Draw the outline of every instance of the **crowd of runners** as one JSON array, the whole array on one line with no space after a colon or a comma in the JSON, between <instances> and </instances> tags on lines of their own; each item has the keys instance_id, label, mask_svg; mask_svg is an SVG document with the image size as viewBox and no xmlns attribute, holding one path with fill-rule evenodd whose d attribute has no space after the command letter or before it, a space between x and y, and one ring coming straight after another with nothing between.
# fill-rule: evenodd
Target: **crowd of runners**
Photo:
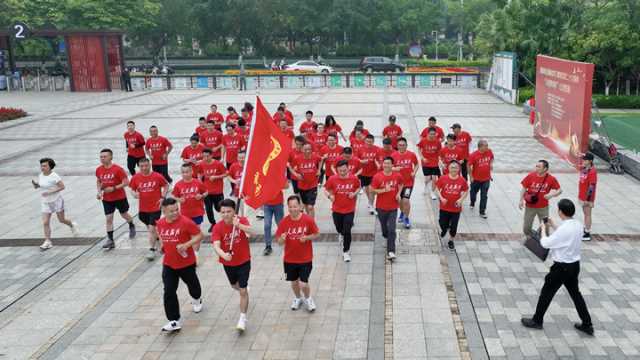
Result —
<instances>
[{"instance_id":1,"label":"crowd of runners","mask_svg":"<svg viewBox=\"0 0 640 360\"><path fill-rule=\"evenodd\" d=\"M428 117L426 127L420 133L415 152L408 149L407 139L395 116L391 115L381 134L372 134L360 120L351 131L344 130L332 115L319 122L310 110L298 126L294 127L293 115L282 102L271 119L293 143L287 166L287 186L257 212L256 216L264 225L264 256L271 255L273 238L284 247L283 255L284 271L294 294L291 309L296 310L304 306L310 313L316 309L309 284L313 258L312 242L320 235L315 219L315 206L319 192L331 202L332 217L342 248L344 262L351 261L350 246L358 196L367 201L367 216L377 216L386 242L387 258L392 262L396 257L396 225L410 229L412 225L411 201L417 172L422 171L425 183L423 195L439 202L440 235L452 251L463 206L478 207L478 215L486 220L488 194L493 175L494 156L485 139L477 141L477 148L472 151L472 136L456 122L447 133L437 125L436 117ZM248 284L251 267L249 238L256 235L247 217L240 215L240 185L253 116L253 105L245 102L239 115L233 107L228 107L226 116L220 113L216 105L211 105L209 114L200 118L187 146L181 150L180 179L174 182L169 173L169 155L174 149L172 143L161 135L158 126L150 126L148 138L138 132L133 121L128 121L125 135L128 173L113 161L113 149L100 150L100 164L95 171L97 196L105 210L107 239L102 248L115 248L113 221L116 210L128 224L130 239L137 235L125 188L138 202L138 218L147 227L149 247L146 257L152 261L159 252L163 254L164 307L169 322L162 330L173 331L182 328L177 293L179 278L187 284L194 312L200 312L203 305L200 283L196 271L199 247L205 236L201 228L206 216L205 228L232 287L240 294L240 315L236 328L242 332L246 328L249 297ZM562 194L560 183L549 172L549 162L540 159L534 170L522 180L519 204L524 211L524 234L531 235L535 216L541 221L549 216L549 199ZM44 251L52 247L49 220L53 213L76 234L79 226L64 216L63 181L54 171L54 159L41 159L41 175L32 185L42 190L42 208L45 240L41 247ZM592 154L585 154L579 180L579 198L585 217L584 240L590 240L591 215L597 182Z\"/></svg>"}]
</instances>

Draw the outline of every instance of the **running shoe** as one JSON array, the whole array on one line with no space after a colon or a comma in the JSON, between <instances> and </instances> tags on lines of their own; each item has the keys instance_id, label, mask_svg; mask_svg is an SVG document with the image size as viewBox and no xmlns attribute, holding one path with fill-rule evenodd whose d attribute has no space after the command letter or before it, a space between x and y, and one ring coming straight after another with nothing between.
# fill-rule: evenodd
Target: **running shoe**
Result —
<instances>
[{"instance_id":1,"label":"running shoe","mask_svg":"<svg viewBox=\"0 0 640 360\"><path fill-rule=\"evenodd\" d=\"M454 242L451 240L449 240L448 243L448 247L450 250L454 250L455 248Z\"/></svg>"},{"instance_id":2,"label":"running shoe","mask_svg":"<svg viewBox=\"0 0 640 360\"><path fill-rule=\"evenodd\" d=\"M306 307L309 312L313 312L316 310L316 306L312 298L310 297L304 300L304 302Z\"/></svg>"},{"instance_id":3,"label":"running shoe","mask_svg":"<svg viewBox=\"0 0 640 360\"><path fill-rule=\"evenodd\" d=\"M264 217L264 212L262 208L258 208L260 209L256 210L256 218L259 219L263 219Z\"/></svg>"},{"instance_id":4,"label":"running shoe","mask_svg":"<svg viewBox=\"0 0 640 360\"><path fill-rule=\"evenodd\" d=\"M115 244L113 240L108 239L102 247L104 249L111 249L115 248Z\"/></svg>"},{"instance_id":5,"label":"running shoe","mask_svg":"<svg viewBox=\"0 0 640 360\"><path fill-rule=\"evenodd\" d=\"M487 219L487 217L486 213L480 213L480 217L484 219Z\"/></svg>"},{"instance_id":6,"label":"running shoe","mask_svg":"<svg viewBox=\"0 0 640 360\"><path fill-rule=\"evenodd\" d=\"M77 223L72 221L70 229L72 233L73 236L75 237L79 236L79 228Z\"/></svg>"},{"instance_id":7,"label":"running shoe","mask_svg":"<svg viewBox=\"0 0 640 360\"><path fill-rule=\"evenodd\" d=\"M241 314L237 324L236 327L237 330L241 332L244 332L246 329L246 325L247 321L246 316L243 315L245 314Z\"/></svg>"},{"instance_id":8,"label":"running shoe","mask_svg":"<svg viewBox=\"0 0 640 360\"><path fill-rule=\"evenodd\" d=\"M389 252L387 258L388 260L392 261L396 258L396 254L393 252Z\"/></svg>"},{"instance_id":9,"label":"running shoe","mask_svg":"<svg viewBox=\"0 0 640 360\"><path fill-rule=\"evenodd\" d=\"M130 223L129 226L129 238L131 239L135 238L136 234L136 229L134 224L132 223Z\"/></svg>"},{"instance_id":10,"label":"running shoe","mask_svg":"<svg viewBox=\"0 0 640 360\"><path fill-rule=\"evenodd\" d=\"M582 240L585 241L591 241L591 237L590 232L588 232L584 231L583 234Z\"/></svg>"},{"instance_id":11,"label":"running shoe","mask_svg":"<svg viewBox=\"0 0 640 360\"><path fill-rule=\"evenodd\" d=\"M349 253L350 252L344 252L343 254L343 258L344 262L349 262L351 261L351 257Z\"/></svg>"},{"instance_id":12,"label":"running shoe","mask_svg":"<svg viewBox=\"0 0 640 360\"><path fill-rule=\"evenodd\" d=\"M266 246L263 252L263 255L266 256L270 255L272 252L272 247L270 246Z\"/></svg>"},{"instance_id":13,"label":"running shoe","mask_svg":"<svg viewBox=\"0 0 640 360\"><path fill-rule=\"evenodd\" d=\"M431 195L431 199L434 200L434 201L438 199L435 193L432 192Z\"/></svg>"},{"instance_id":14,"label":"running shoe","mask_svg":"<svg viewBox=\"0 0 640 360\"><path fill-rule=\"evenodd\" d=\"M169 322L164 326L162 327L162 331L170 332L177 331L181 329L181 321L179 320L175 321L171 321Z\"/></svg>"},{"instance_id":15,"label":"running shoe","mask_svg":"<svg viewBox=\"0 0 640 360\"><path fill-rule=\"evenodd\" d=\"M295 310L294 311L299 309L301 305L303 300L300 298L294 298L291 304L291 310Z\"/></svg>"},{"instance_id":16,"label":"running shoe","mask_svg":"<svg viewBox=\"0 0 640 360\"><path fill-rule=\"evenodd\" d=\"M49 239L45 239L45 241L40 245L40 249L43 250L47 250L52 248L52 243Z\"/></svg>"},{"instance_id":17,"label":"running shoe","mask_svg":"<svg viewBox=\"0 0 640 360\"><path fill-rule=\"evenodd\" d=\"M147 260L152 261L155 259L156 253L156 249L154 248L150 248L147 253L146 258Z\"/></svg>"},{"instance_id":18,"label":"running shoe","mask_svg":"<svg viewBox=\"0 0 640 360\"><path fill-rule=\"evenodd\" d=\"M410 229L411 227L411 223L408 217L405 217L404 220L404 225L405 229Z\"/></svg>"},{"instance_id":19,"label":"running shoe","mask_svg":"<svg viewBox=\"0 0 640 360\"><path fill-rule=\"evenodd\" d=\"M404 221L405 215L401 212L398 218L398 223L403 223Z\"/></svg>"},{"instance_id":20,"label":"running shoe","mask_svg":"<svg viewBox=\"0 0 640 360\"><path fill-rule=\"evenodd\" d=\"M196 313L198 313L202 311L203 305L202 298L198 299L192 299L191 302L193 308L193 312Z\"/></svg>"}]
</instances>

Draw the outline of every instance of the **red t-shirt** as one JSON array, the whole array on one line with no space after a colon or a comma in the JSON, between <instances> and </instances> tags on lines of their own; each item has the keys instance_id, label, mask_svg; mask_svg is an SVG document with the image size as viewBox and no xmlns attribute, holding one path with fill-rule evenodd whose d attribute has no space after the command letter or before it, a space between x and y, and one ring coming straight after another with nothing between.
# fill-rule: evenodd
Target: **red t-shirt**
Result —
<instances>
[{"instance_id":1,"label":"red t-shirt","mask_svg":"<svg viewBox=\"0 0 640 360\"><path fill-rule=\"evenodd\" d=\"M330 148L328 145L324 145L320 151L320 154L323 158L326 154L325 162L324 163L325 173L328 178L334 175L332 168L336 163L341 156L343 148L337 144L334 148Z\"/></svg>"},{"instance_id":2,"label":"red t-shirt","mask_svg":"<svg viewBox=\"0 0 640 360\"><path fill-rule=\"evenodd\" d=\"M128 131L124 133L124 138L127 144L127 155L138 158L145 157L144 149L145 141L144 136L135 130L132 134Z\"/></svg>"},{"instance_id":3,"label":"red t-shirt","mask_svg":"<svg viewBox=\"0 0 640 360\"><path fill-rule=\"evenodd\" d=\"M533 204L526 204L527 207L534 208L541 208L548 207L549 201L543 197L552 190L560 189L560 185L555 177L549 174L540 176L535 172L531 172L521 181L521 185L531 194L538 194L538 201Z\"/></svg>"},{"instance_id":4,"label":"red t-shirt","mask_svg":"<svg viewBox=\"0 0 640 360\"><path fill-rule=\"evenodd\" d=\"M325 185L325 189L330 192L335 196L335 200L332 205L332 211L341 214L347 214L355 212L357 197L349 198L349 194L357 191L360 187L360 183L359 179L351 174L348 174L346 178L342 178L338 175L331 176Z\"/></svg>"},{"instance_id":5,"label":"red t-shirt","mask_svg":"<svg viewBox=\"0 0 640 360\"><path fill-rule=\"evenodd\" d=\"M247 146L249 143L250 132L250 128L246 127L244 129L239 127L236 129L237 134L241 136L243 140L243 146Z\"/></svg>"},{"instance_id":6,"label":"red t-shirt","mask_svg":"<svg viewBox=\"0 0 640 360\"><path fill-rule=\"evenodd\" d=\"M242 135L237 133L233 135L227 134L223 136L223 143L225 150L226 154L225 156L225 160L227 164L237 162L237 155L240 150L245 146L244 140Z\"/></svg>"},{"instance_id":7,"label":"red t-shirt","mask_svg":"<svg viewBox=\"0 0 640 360\"><path fill-rule=\"evenodd\" d=\"M152 165L164 165L168 164L168 158L163 158L163 157L172 145L170 141L166 138L161 136L157 136L156 138L151 137L147 139L145 146L151 157Z\"/></svg>"},{"instance_id":8,"label":"red t-shirt","mask_svg":"<svg viewBox=\"0 0 640 360\"><path fill-rule=\"evenodd\" d=\"M292 117L287 116L287 112L283 115L282 116L279 112L275 112L273 116L273 121L279 128L279 124L282 119L286 120L288 128L292 128L294 125L293 117L291 116Z\"/></svg>"},{"instance_id":9,"label":"red t-shirt","mask_svg":"<svg viewBox=\"0 0 640 360\"><path fill-rule=\"evenodd\" d=\"M377 166L376 161L379 155L381 149L374 145L366 145L359 150L358 157L362 160L367 160L367 162L362 165L362 176L371 177L375 175L378 170Z\"/></svg>"},{"instance_id":10,"label":"red t-shirt","mask_svg":"<svg viewBox=\"0 0 640 360\"><path fill-rule=\"evenodd\" d=\"M214 130L211 132L207 131L203 132L200 139L200 143L206 148L212 150L212 156L215 158L220 158L222 155L222 151L220 147L216 150L213 149L217 147L222 144L223 135L219 130Z\"/></svg>"},{"instance_id":11,"label":"red t-shirt","mask_svg":"<svg viewBox=\"0 0 640 360\"><path fill-rule=\"evenodd\" d=\"M302 179L297 179L297 185L300 190L309 190L317 187L318 183L318 171L320 168L321 158L313 153L309 159L305 158L304 155L296 157L293 162L292 168L299 174L302 176Z\"/></svg>"},{"instance_id":12,"label":"red t-shirt","mask_svg":"<svg viewBox=\"0 0 640 360\"><path fill-rule=\"evenodd\" d=\"M460 149L456 147L451 148L444 146L440 151L440 158L444 166L443 171L443 175L448 174L448 167L450 162L454 160L462 161L462 155Z\"/></svg>"},{"instance_id":13,"label":"red t-shirt","mask_svg":"<svg viewBox=\"0 0 640 360\"><path fill-rule=\"evenodd\" d=\"M199 126L197 126L194 131L194 133L198 135L199 139L201 138L203 133L207 131L206 125L205 127Z\"/></svg>"},{"instance_id":14,"label":"red t-shirt","mask_svg":"<svg viewBox=\"0 0 640 360\"><path fill-rule=\"evenodd\" d=\"M294 165L294 161L298 156L302 156L302 150L298 150L297 148L293 147L292 150L289 155L288 160L288 165L291 167L295 166ZM291 175L289 178L295 180Z\"/></svg>"},{"instance_id":15,"label":"red t-shirt","mask_svg":"<svg viewBox=\"0 0 640 360\"><path fill-rule=\"evenodd\" d=\"M389 125L384 128L383 131L383 137L390 138L392 142L392 145L395 149L397 146L397 139L402 136L403 131L402 130L398 125L394 124L393 125Z\"/></svg>"},{"instance_id":16,"label":"red t-shirt","mask_svg":"<svg viewBox=\"0 0 640 360\"><path fill-rule=\"evenodd\" d=\"M350 160L346 160L348 161L347 167L348 167L349 174L354 175L356 175L358 171L362 168L362 165L359 158L352 156ZM347 159L343 157L340 157L334 166L336 166L338 161L345 160Z\"/></svg>"},{"instance_id":17,"label":"red t-shirt","mask_svg":"<svg viewBox=\"0 0 640 360\"><path fill-rule=\"evenodd\" d=\"M399 172L402 175L404 183L403 184L404 187L412 187L414 184L414 169L417 164L418 166L418 160L416 154L408 150L403 153L397 151L392 154L392 158L394 159L394 167L399 167L401 168Z\"/></svg>"},{"instance_id":18,"label":"red t-shirt","mask_svg":"<svg viewBox=\"0 0 640 360\"><path fill-rule=\"evenodd\" d=\"M239 116L237 113L232 113L234 114L227 114L227 116L225 118L227 124L236 124L240 117Z\"/></svg>"},{"instance_id":19,"label":"red t-shirt","mask_svg":"<svg viewBox=\"0 0 640 360\"><path fill-rule=\"evenodd\" d=\"M246 233L237 228L235 230L235 235L233 238L233 246L231 242L233 231L233 224L227 224L223 221L219 221L213 226L211 238L212 243L216 241L220 241L220 246L223 251L228 252L232 251L232 258L230 261L226 261L220 257L219 258L220 263L226 266L236 266L244 264L251 259L249 241L248 237ZM245 217L240 217L240 223L249 226L249 220Z\"/></svg>"},{"instance_id":20,"label":"red t-shirt","mask_svg":"<svg viewBox=\"0 0 640 360\"><path fill-rule=\"evenodd\" d=\"M122 183L126 179L128 178L127 174L122 167L115 164L112 164L108 169L102 165L98 166L95 172L95 174L101 185L101 189L104 189L108 187L114 187ZM103 201L114 201L124 199L126 198L126 193L123 187L122 189L117 189L109 193L103 192Z\"/></svg>"},{"instance_id":21,"label":"red t-shirt","mask_svg":"<svg viewBox=\"0 0 640 360\"><path fill-rule=\"evenodd\" d=\"M313 132L309 134L309 139L310 141L313 145L314 151L318 152L324 145L325 147L328 137L328 133L326 132L321 133L315 132Z\"/></svg>"},{"instance_id":22,"label":"red t-shirt","mask_svg":"<svg viewBox=\"0 0 640 360\"><path fill-rule=\"evenodd\" d=\"M403 178L399 173L393 172L389 175L385 175L383 171L379 172L373 177L371 185L373 189L384 189L390 183L392 191L376 194L376 208L384 210L394 210L398 208L398 201L396 197L403 185Z\"/></svg>"},{"instance_id":23,"label":"red t-shirt","mask_svg":"<svg viewBox=\"0 0 640 360\"><path fill-rule=\"evenodd\" d=\"M350 133L349 138L350 142L353 142L354 139L356 139L355 129ZM366 129L365 130L363 127L362 132L363 139L371 133Z\"/></svg>"},{"instance_id":24,"label":"red t-shirt","mask_svg":"<svg viewBox=\"0 0 640 360\"><path fill-rule=\"evenodd\" d=\"M228 172L229 175L232 179L237 180L241 178L242 176L243 169L243 165L236 161L229 167ZM233 192L233 196L239 197L239 188L240 184L236 185L232 183Z\"/></svg>"},{"instance_id":25,"label":"red t-shirt","mask_svg":"<svg viewBox=\"0 0 640 360\"><path fill-rule=\"evenodd\" d=\"M210 176L218 176L226 174L227 170L222 162L217 160L213 159L211 163L208 163L204 160L198 163L198 172L199 176L202 176L202 181L205 186L208 194L215 195L223 194L224 178L219 178L215 180L210 180Z\"/></svg>"},{"instance_id":26,"label":"red t-shirt","mask_svg":"<svg viewBox=\"0 0 640 360\"><path fill-rule=\"evenodd\" d=\"M305 134L308 132L315 132L314 127L316 123L312 120L307 120L305 119L301 124L299 128L299 130L300 134L304 135Z\"/></svg>"},{"instance_id":27,"label":"red t-shirt","mask_svg":"<svg viewBox=\"0 0 640 360\"><path fill-rule=\"evenodd\" d=\"M206 193L206 189L203 183L196 179L193 179L187 183L183 180L178 181L174 186L171 194L175 197L183 198L186 200L182 203L180 203L180 211L182 215L192 218L204 215L204 199L199 200L194 197L199 194L201 195Z\"/></svg>"},{"instance_id":28,"label":"red t-shirt","mask_svg":"<svg viewBox=\"0 0 640 360\"><path fill-rule=\"evenodd\" d=\"M381 147L377 158L378 160L379 166L378 170L381 171L382 171L382 164L384 160L384 158L389 157L391 157L395 151L392 147L388 150L387 150L383 147Z\"/></svg>"},{"instance_id":29,"label":"red t-shirt","mask_svg":"<svg viewBox=\"0 0 640 360\"><path fill-rule=\"evenodd\" d=\"M295 137L294 131L290 129L286 129L288 130L283 131L283 134L287 136L289 139L293 141Z\"/></svg>"},{"instance_id":30,"label":"red t-shirt","mask_svg":"<svg viewBox=\"0 0 640 360\"><path fill-rule=\"evenodd\" d=\"M579 200L584 201L594 202L595 200L597 179L597 173L595 167L591 167L590 169L581 169L579 177L579 194L578 196ZM588 197L588 190L590 186L593 186L593 190L592 194Z\"/></svg>"},{"instance_id":31,"label":"red t-shirt","mask_svg":"<svg viewBox=\"0 0 640 360\"><path fill-rule=\"evenodd\" d=\"M222 128L222 124L224 123L224 118L222 114L218 112L212 113L214 112L209 112L206 118L207 122L213 119L215 128L220 132Z\"/></svg>"},{"instance_id":32,"label":"red t-shirt","mask_svg":"<svg viewBox=\"0 0 640 360\"><path fill-rule=\"evenodd\" d=\"M169 223L165 217L162 218L156 222L157 233L162 243L162 248L164 252L163 264L173 269L180 269L195 264L196 260L193 247L190 247L186 250L187 256L185 257L178 253L176 246L181 243L185 243L191 240L192 237L197 235L202 232L199 227L189 218L181 215L174 221Z\"/></svg>"},{"instance_id":33,"label":"red t-shirt","mask_svg":"<svg viewBox=\"0 0 640 360\"><path fill-rule=\"evenodd\" d=\"M325 132L329 133L327 134L332 134L336 136L342 131L342 129L339 124L334 124L336 125L325 126Z\"/></svg>"},{"instance_id":34,"label":"red t-shirt","mask_svg":"<svg viewBox=\"0 0 640 360\"><path fill-rule=\"evenodd\" d=\"M461 194L469 189L467 182L460 174L456 179L452 179L449 175L445 175L438 178L436 185L440 192L443 198L447 200L446 204L443 204L440 200L440 210L455 213L460 213L463 207L456 206L455 202L461 198Z\"/></svg>"},{"instance_id":35,"label":"red t-shirt","mask_svg":"<svg viewBox=\"0 0 640 360\"><path fill-rule=\"evenodd\" d=\"M417 146L421 153L422 157L422 166L431 168L438 167L439 163L440 152L442 148L442 144L438 139L430 140L426 138L422 138Z\"/></svg>"},{"instance_id":36,"label":"red t-shirt","mask_svg":"<svg viewBox=\"0 0 640 360\"><path fill-rule=\"evenodd\" d=\"M198 143L198 145L194 148L190 145L188 145L182 150L181 157L184 161L189 160L201 161L203 157L203 151L205 147L202 144Z\"/></svg>"},{"instance_id":37,"label":"red t-shirt","mask_svg":"<svg viewBox=\"0 0 640 360\"><path fill-rule=\"evenodd\" d=\"M280 205L284 203L284 198L283 193L281 190L274 198L266 202L265 205L271 206Z\"/></svg>"},{"instance_id":38,"label":"red t-shirt","mask_svg":"<svg viewBox=\"0 0 640 360\"><path fill-rule=\"evenodd\" d=\"M299 264L312 262L313 258L313 251L312 242L308 240L304 242L300 242L301 236L312 235L320 232L313 218L306 214L301 214L299 219L295 220L289 215L283 218L279 224L276 232L275 237L278 238L285 234L284 254L284 262Z\"/></svg>"},{"instance_id":39,"label":"red t-shirt","mask_svg":"<svg viewBox=\"0 0 640 360\"><path fill-rule=\"evenodd\" d=\"M436 131L436 138L440 140L441 141L443 140L445 135L443 129L437 125L434 127ZM430 127L425 127L427 128L424 128L420 135L421 138L427 138L428 136L429 131Z\"/></svg>"},{"instance_id":40,"label":"red t-shirt","mask_svg":"<svg viewBox=\"0 0 640 360\"><path fill-rule=\"evenodd\" d=\"M456 137L455 143L457 148L461 149L461 155L463 156L463 160L468 158L469 154L469 147L472 140L472 139L471 135L467 132L465 131L461 131Z\"/></svg>"},{"instance_id":41,"label":"red t-shirt","mask_svg":"<svg viewBox=\"0 0 640 360\"><path fill-rule=\"evenodd\" d=\"M360 140L355 138L353 138L350 143L351 143L351 147L353 151L354 154L358 154L362 148L366 146L366 144L364 140Z\"/></svg>"},{"instance_id":42,"label":"red t-shirt","mask_svg":"<svg viewBox=\"0 0 640 360\"><path fill-rule=\"evenodd\" d=\"M474 181L480 181L482 182L491 180L491 161L495 158L491 150L488 150L482 153L478 150L470 154L468 161L468 165L473 167L472 172L472 177Z\"/></svg>"},{"instance_id":43,"label":"red t-shirt","mask_svg":"<svg viewBox=\"0 0 640 360\"><path fill-rule=\"evenodd\" d=\"M155 212L160 211L160 200L162 196L161 188L167 185L165 178L160 174L156 172L152 172L148 175L145 175L140 172L134 175L130 181L129 185L131 189L139 193L139 212Z\"/></svg>"}]
</instances>

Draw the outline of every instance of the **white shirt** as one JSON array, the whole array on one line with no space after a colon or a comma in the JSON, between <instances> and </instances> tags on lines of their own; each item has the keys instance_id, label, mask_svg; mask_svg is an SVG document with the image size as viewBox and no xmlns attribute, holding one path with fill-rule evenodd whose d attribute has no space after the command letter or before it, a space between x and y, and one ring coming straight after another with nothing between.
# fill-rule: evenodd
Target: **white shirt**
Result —
<instances>
[{"instance_id":1,"label":"white shirt","mask_svg":"<svg viewBox=\"0 0 640 360\"><path fill-rule=\"evenodd\" d=\"M583 230L583 225L580 221L573 219L567 219L560 224L550 236L543 236L541 239L541 246L550 250L550 256L553 261L563 263L572 263L580 260L580 251L582 242Z\"/></svg>"},{"instance_id":2,"label":"white shirt","mask_svg":"<svg viewBox=\"0 0 640 360\"><path fill-rule=\"evenodd\" d=\"M42 173L40 173L38 181L40 188L41 194L48 191L53 191L58 189L57 183L58 183L62 180L60 176L56 173L52 171L49 175L45 175ZM57 201L61 196L61 192L57 192L47 196L42 196L42 203L49 203Z\"/></svg>"}]
</instances>

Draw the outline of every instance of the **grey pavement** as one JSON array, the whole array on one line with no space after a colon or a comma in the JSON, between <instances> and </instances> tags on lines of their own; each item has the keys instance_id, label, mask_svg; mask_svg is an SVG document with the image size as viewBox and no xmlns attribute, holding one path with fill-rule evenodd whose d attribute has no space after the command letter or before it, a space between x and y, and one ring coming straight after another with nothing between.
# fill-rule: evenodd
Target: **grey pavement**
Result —
<instances>
[{"instance_id":1,"label":"grey pavement","mask_svg":"<svg viewBox=\"0 0 640 360\"><path fill-rule=\"evenodd\" d=\"M436 226L437 204L423 194L423 177L419 171L412 199L413 230L398 229L398 259L392 264L384 261L385 247L374 217L367 214L365 199L359 199L354 232L360 236L353 246L353 263L343 264L326 197L319 194L316 217L324 237L316 245L311 287L319 309L313 314L288 310L292 291L283 279L280 248L270 257L261 256L261 243L252 244L251 300L248 331L241 337L232 329L237 316L237 294L231 290L209 244L203 246L198 272L204 288L205 310L200 314L191 314L185 287L178 290L186 325L179 334L168 336L158 330L164 323L160 261L148 262L143 258L147 235L142 231L131 241L119 229L116 250L104 253L94 241L104 236L104 216L95 195L94 173L100 148L113 147L115 162L126 165L122 137L127 119L133 119L145 136L150 125L156 125L176 146L170 160L172 176L178 177L179 152L212 102L222 109L255 100L255 93L201 90L87 94L16 94L0 97L0 106L20 106L32 116L0 125L0 196L11 208L0 214L0 266L0 359L110 359L116 357L131 359L353 359L614 358L635 358L640 350L640 283L636 282L640 211L637 205L638 182L630 177L607 174L602 163L593 230L599 240L585 245L582 285L596 324L596 339L580 337L570 324L577 319L567 295L561 290L551 308L544 331L534 332L519 328L519 317L530 314L548 265L535 260L521 245L521 212L516 208L520 181L541 157L549 160L566 197L576 199L577 172L532 138L531 127L517 107L507 105L480 89L282 89L261 91L260 96L271 111L283 100L293 112L297 123L310 108L319 120L332 113L347 132L361 119L379 142L388 114L396 114L413 150L428 116L436 115L442 128L458 122L477 139L486 138L497 157L486 221L465 206L461 219L459 245L455 254L441 248ZM29 186L30 179L38 175L38 159L46 155L55 158L68 190L63 191L69 216L81 224L82 241L72 246L64 245L71 233L53 219L54 248L44 254L31 244L42 237L37 193ZM260 232L263 224L248 210L252 225ZM137 213L136 202L130 197L133 214ZM116 215L116 227L123 223Z\"/></svg>"}]
</instances>

